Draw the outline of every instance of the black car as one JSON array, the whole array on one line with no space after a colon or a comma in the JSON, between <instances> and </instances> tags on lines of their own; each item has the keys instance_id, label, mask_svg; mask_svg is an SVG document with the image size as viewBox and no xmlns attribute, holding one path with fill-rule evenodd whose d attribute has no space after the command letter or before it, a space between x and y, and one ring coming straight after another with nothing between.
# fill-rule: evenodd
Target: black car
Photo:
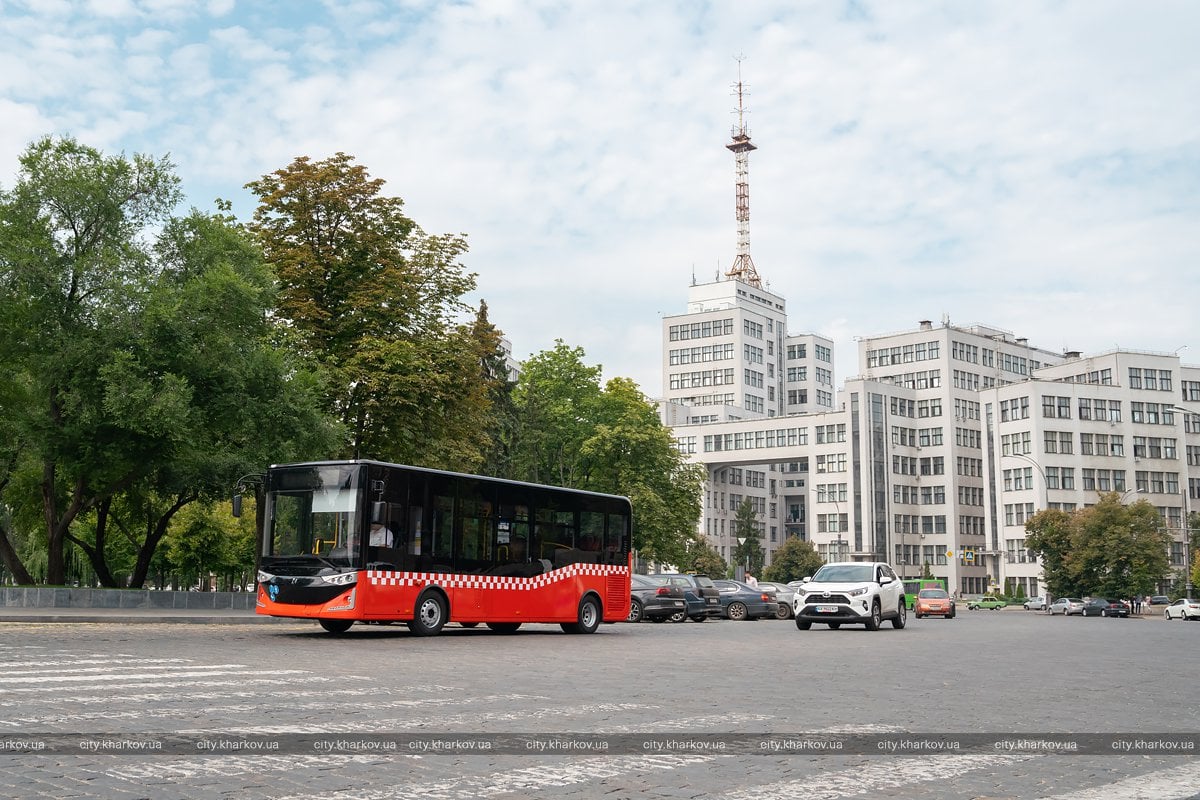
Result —
<instances>
[{"instance_id":1,"label":"black car","mask_svg":"<svg viewBox=\"0 0 1200 800\"><path fill-rule=\"evenodd\" d=\"M725 617L732 620L753 620L776 616L778 605L770 593L761 588L755 588L741 582L730 580L718 580L713 582L720 592L720 601Z\"/></svg>"},{"instance_id":2,"label":"black car","mask_svg":"<svg viewBox=\"0 0 1200 800\"><path fill-rule=\"evenodd\" d=\"M1129 607L1119 600L1103 598L1093 598L1084 604L1082 614L1084 616L1125 617L1129 617Z\"/></svg>"},{"instance_id":3,"label":"black car","mask_svg":"<svg viewBox=\"0 0 1200 800\"><path fill-rule=\"evenodd\" d=\"M723 616L723 610L720 600L720 593L710 577L702 575L666 573L644 576L658 585L678 587L683 591L686 603L686 610L675 614L674 621L681 621L688 618L701 623L709 618L715 618Z\"/></svg>"},{"instance_id":4,"label":"black car","mask_svg":"<svg viewBox=\"0 0 1200 800\"><path fill-rule=\"evenodd\" d=\"M1168 605L1171 603L1169 596L1159 595L1150 597L1148 603L1150 605Z\"/></svg>"},{"instance_id":5,"label":"black car","mask_svg":"<svg viewBox=\"0 0 1200 800\"><path fill-rule=\"evenodd\" d=\"M627 622L636 622L646 619L657 622L662 622L677 614L687 610L684 590L676 586L665 586L650 580L645 576L634 574L631 578L631 606Z\"/></svg>"}]
</instances>

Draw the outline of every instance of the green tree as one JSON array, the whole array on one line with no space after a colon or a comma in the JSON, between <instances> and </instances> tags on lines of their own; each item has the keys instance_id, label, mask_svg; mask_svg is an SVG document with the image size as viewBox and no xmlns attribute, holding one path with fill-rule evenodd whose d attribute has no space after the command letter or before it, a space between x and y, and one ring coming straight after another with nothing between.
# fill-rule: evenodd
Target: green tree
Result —
<instances>
[{"instance_id":1,"label":"green tree","mask_svg":"<svg viewBox=\"0 0 1200 800\"><path fill-rule=\"evenodd\" d=\"M1026 548L1038 554L1042 563L1043 577L1047 591L1056 598L1077 595L1075 580L1069 568L1069 557L1073 549L1072 518L1070 513L1059 509L1044 509L1036 513L1026 521Z\"/></svg>"},{"instance_id":2,"label":"green tree","mask_svg":"<svg viewBox=\"0 0 1200 800\"><path fill-rule=\"evenodd\" d=\"M167 554L170 566L181 578L180 585L200 585L204 591L208 589L207 575L213 574L223 577L233 572L245 573L254 566L253 531L242 525L225 510L219 510L213 505L194 503L179 512L172 521L166 538ZM221 583L227 587L230 581L225 580Z\"/></svg>"},{"instance_id":3,"label":"green tree","mask_svg":"<svg viewBox=\"0 0 1200 800\"><path fill-rule=\"evenodd\" d=\"M921 579L933 579L934 576L931 570L931 564L926 560L923 564L922 572L920 576Z\"/></svg>"},{"instance_id":4,"label":"green tree","mask_svg":"<svg viewBox=\"0 0 1200 800\"><path fill-rule=\"evenodd\" d=\"M247 185L260 201L250 226L280 284L278 315L289 327L303 352L321 363L328 375L326 409L343 424L349 438L341 454L472 471L482 463L491 445L486 439L487 387L481 383L481 360L492 355L470 326L458 322L469 310L461 298L476 285L458 260L467 250L464 236L428 236L402 211L403 200L382 195L383 180L373 179L345 153L319 162L300 156L292 164Z\"/></svg>"},{"instance_id":5,"label":"green tree","mask_svg":"<svg viewBox=\"0 0 1200 800\"><path fill-rule=\"evenodd\" d=\"M689 551L688 559L681 564L682 569L693 574L704 575L714 579L725 578L728 574L728 565L725 559L711 546L697 539Z\"/></svg>"},{"instance_id":6,"label":"green tree","mask_svg":"<svg viewBox=\"0 0 1200 800\"><path fill-rule=\"evenodd\" d=\"M810 542L801 539L797 536L790 536L775 552L772 563L766 570L764 574L765 579L774 582L787 583L811 576L823 565L824 561Z\"/></svg>"},{"instance_id":7,"label":"green tree","mask_svg":"<svg viewBox=\"0 0 1200 800\"><path fill-rule=\"evenodd\" d=\"M265 463L327 451L334 434L319 412L316 376L303 362L275 346L269 314L274 302L274 281L251 240L227 217L193 213L177 220L164 217L178 193L167 161L112 159L70 140L42 140L26 153L21 181L0 207L0 261L8 278L0 292L0 304L14 312L0 324L0 358L19 390L0 398L17 450L2 490L16 517L31 525L34 504L46 530L46 581L64 582L67 553L82 553L102 585L141 585L173 514L197 498L225 495L238 476L260 470ZM153 245L150 227L162 228Z\"/></svg>"},{"instance_id":8,"label":"green tree","mask_svg":"<svg viewBox=\"0 0 1200 800\"><path fill-rule=\"evenodd\" d=\"M764 552L759 542L759 526L758 515L749 499L744 497L735 512L735 517L732 524L734 537L738 540L738 544L733 550L733 567L744 567L749 574L760 573L765 556Z\"/></svg>"},{"instance_id":9,"label":"green tree","mask_svg":"<svg viewBox=\"0 0 1200 800\"><path fill-rule=\"evenodd\" d=\"M496 476L508 476L513 474L513 443L517 426L517 418L513 395L516 379L510 379L508 361L501 344L501 332L488 320L488 306L482 300L471 333L480 359L481 381L487 393L487 416L481 423L489 448L479 469L482 474Z\"/></svg>"},{"instance_id":10,"label":"green tree","mask_svg":"<svg viewBox=\"0 0 1200 800\"><path fill-rule=\"evenodd\" d=\"M120 396L121 347L138 311L140 293L153 273L147 234L166 217L181 195L169 161L140 155L109 157L70 138L46 138L33 143L21 157L16 188L0 197L0 369L15 381L18 397L7 396L10 430L22 459L39 472L42 525L45 534L47 583L58 584L65 580L64 546L72 522L114 491L142 476L155 451L145 437L127 433L161 433L177 404L179 387L168 381L138 387L137 401L143 402L134 432L118 410L129 402ZM0 553L10 558L13 548L0 543Z\"/></svg>"},{"instance_id":11,"label":"green tree","mask_svg":"<svg viewBox=\"0 0 1200 800\"><path fill-rule=\"evenodd\" d=\"M1156 509L1144 500L1128 506L1121 503L1119 493L1111 492L1102 495L1095 505L1070 512L1046 510L1034 515L1026 524L1028 548L1041 555L1048 591L1057 596L1081 596L1087 594L1120 598L1150 594L1169 571L1168 549L1169 539L1161 527L1161 519Z\"/></svg>"}]
</instances>

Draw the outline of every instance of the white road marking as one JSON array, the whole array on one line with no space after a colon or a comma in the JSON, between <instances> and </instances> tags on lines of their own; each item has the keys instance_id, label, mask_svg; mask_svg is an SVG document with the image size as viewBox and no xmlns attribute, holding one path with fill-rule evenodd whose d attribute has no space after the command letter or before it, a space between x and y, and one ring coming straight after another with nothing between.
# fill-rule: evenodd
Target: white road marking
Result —
<instances>
[{"instance_id":1,"label":"white road marking","mask_svg":"<svg viewBox=\"0 0 1200 800\"><path fill-rule=\"evenodd\" d=\"M215 681L167 681L104 685L100 687L107 695L106 700L111 703L116 699L112 693L118 690L131 689L210 687L231 686L242 687L252 685L272 685L295 686L295 679L284 680L251 678L246 677L239 680ZM65 686L42 686L33 687L3 688L4 695L20 693L30 694L35 693L54 693L57 699L61 699ZM304 679L306 683L345 683L339 678L329 678L310 675ZM125 679L131 676L120 676ZM361 690L356 693L362 694ZM178 695L173 696L178 699Z\"/></svg>"},{"instance_id":2,"label":"white road marking","mask_svg":"<svg viewBox=\"0 0 1200 800\"><path fill-rule=\"evenodd\" d=\"M873 760L864 765L836 772L826 772L817 777L778 782L740 789L722 794L723 800L766 800L801 797L805 800L831 800L868 794L883 789L893 789L915 784L947 780L972 770L1015 763L1037 757L1028 755L965 754L910 757L887 757Z\"/></svg>"},{"instance_id":3,"label":"white road marking","mask_svg":"<svg viewBox=\"0 0 1200 800\"><path fill-rule=\"evenodd\" d=\"M102 666L59 668L45 668L18 670L5 669L0 679L0 683L7 682L20 682L9 680L13 676L40 676L52 679L62 676L73 675L101 674L106 675L125 670L145 670L152 667L166 667L169 662L153 663L127 664L113 664ZM205 670L234 668L245 669L252 669L247 665L236 664L214 665L188 664L184 669ZM113 675L113 677L132 677L128 675Z\"/></svg>"},{"instance_id":4,"label":"white road marking","mask_svg":"<svg viewBox=\"0 0 1200 800\"><path fill-rule=\"evenodd\" d=\"M423 784L408 784L385 789L322 793L322 800L405 800L409 798L426 798L430 800L456 800L494 796L511 793L532 797L545 788L571 786L608 778L626 777L640 771L663 771L712 761L715 757L694 755L648 755L574 759L564 764L559 760L549 765L490 772L486 775L457 777ZM306 800L309 796L303 795L278 800Z\"/></svg>"},{"instance_id":5,"label":"white road marking","mask_svg":"<svg viewBox=\"0 0 1200 800\"><path fill-rule=\"evenodd\" d=\"M1200 793L1200 762L1190 761L1177 767L1136 776L1100 786L1052 796L1043 800L1180 800L1193 797Z\"/></svg>"},{"instance_id":6,"label":"white road marking","mask_svg":"<svg viewBox=\"0 0 1200 800\"><path fill-rule=\"evenodd\" d=\"M124 674L118 676L98 675L65 675L60 672L50 673L37 677L12 677L0 676L0 684L66 683L77 682L104 682L114 677L122 680L167 678L174 679L220 675L244 674L248 668L242 665L191 666L185 669L202 670L194 672L155 672ZM255 674L286 675L307 675L312 673L302 670L272 670L268 672L259 670Z\"/></svg>"},{"instance_id":7,"label":"white road marking","mask_svg":"<svg viewBox=\"0 0 1200 800\"><path fill-rule=\"evenodd\" d=\"M79 658L45 661L30 661L18 662L8 661L0 662L0 666L4 669L5 674L11 674L9 668L64 666L76 666L84 664L106 664L110 663L123 664L129 664L133 656L117 657L99 657L99 654L93 654L97 657L87 658ZM184 663L191 663L192 659L147 659L138 657L137 662L143 666L148 665Z\"/></svg>"},{"instance_id":8,"label":"white road marking","mask_svg":"<svg viewBox=\"0 0 1200 800\"><path fill-rule=\"evenodd\" d=\"M353 763L377 763L381 756L341 755L260 755L248 756L223 754L219 757L192 758L170 761L156 759L138 764L123 764L104 771L106 775L141 783L146 781L167 782L187 781L193 778L218 775L227 776L264 773L270 771L292 771L306 768L323 769ZM396 754L388 754L385 758L394 759Z\"/></svg>"}]
</instances>

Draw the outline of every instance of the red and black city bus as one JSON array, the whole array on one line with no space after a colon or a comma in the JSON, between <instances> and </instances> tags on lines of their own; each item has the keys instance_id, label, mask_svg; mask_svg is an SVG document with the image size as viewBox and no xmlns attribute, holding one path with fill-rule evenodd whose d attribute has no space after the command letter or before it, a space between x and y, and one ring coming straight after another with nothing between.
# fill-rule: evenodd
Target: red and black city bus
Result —
<instances>
[{"instance_id":1,"label":"red and black city bus","mask_svg":"<svg viewBox=\"0 0 1200 800\"><path fill-rule=\"evenodd\" d=\"M514 632L523 623L559 623L566 632L591 633L603 622L623 621L629 612L631 505L625 497L365 460L272 465L265 476L265 533L258 574L256 613L280 617L313 618L333 634L347 631L355 621L404 622L418 635L435 635L451 620L468 626L483 623L500 632Z\"/></svg>"}]
</instances>

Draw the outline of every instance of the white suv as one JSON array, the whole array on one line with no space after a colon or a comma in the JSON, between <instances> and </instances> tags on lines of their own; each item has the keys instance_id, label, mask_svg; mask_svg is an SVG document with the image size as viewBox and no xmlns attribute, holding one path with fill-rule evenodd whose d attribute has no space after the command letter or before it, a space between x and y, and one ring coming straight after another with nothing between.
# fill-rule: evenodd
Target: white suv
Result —
<instances>
[{"instance_id":1,"label":"white suv","mask_svg":"<svg viewBox=\"0 0 1200 800\"><path fill-rule=\"evenodd\" d=\"M890 619L894 628L903 628L906 623L906 608L902 582L888 564L881 562L843 562L825 564L810 578L806 578L796 592L793 604L796 627L800 630L808 630L814 622L828 624L832 630L844 624L864 624L867 630L877 630L884 619Z\"/></svg>"}]
</instances>

